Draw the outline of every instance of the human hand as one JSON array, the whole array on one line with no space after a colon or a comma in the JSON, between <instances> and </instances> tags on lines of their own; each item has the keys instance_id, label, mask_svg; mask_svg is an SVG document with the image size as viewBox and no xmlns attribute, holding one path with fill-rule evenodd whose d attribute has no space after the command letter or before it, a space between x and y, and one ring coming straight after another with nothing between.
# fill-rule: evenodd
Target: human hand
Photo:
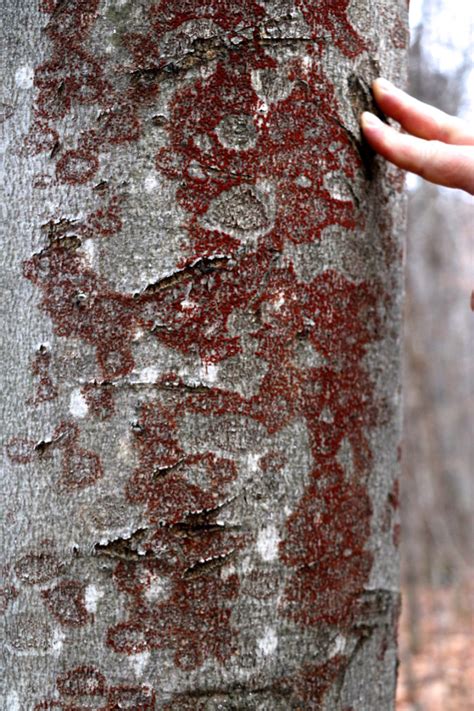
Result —
<instances>
[{"instance_id":1,"label":"human hand","mask_svg":"<svg viewBox=\"0 0 474 711\"><path fill-rule=\"evenodd\" d=\"M365 111L361 117L361 124L364 136L373 149L385 158L399 167L417 174L429 181L443 186L462 189L474 195L474 133L462 120L451 116L410 96L386 80L379 78L372 85L375 100L383 113L399 122L406 133L400 133L380 120L374 115Z\"/></svg>"}]
</instances>

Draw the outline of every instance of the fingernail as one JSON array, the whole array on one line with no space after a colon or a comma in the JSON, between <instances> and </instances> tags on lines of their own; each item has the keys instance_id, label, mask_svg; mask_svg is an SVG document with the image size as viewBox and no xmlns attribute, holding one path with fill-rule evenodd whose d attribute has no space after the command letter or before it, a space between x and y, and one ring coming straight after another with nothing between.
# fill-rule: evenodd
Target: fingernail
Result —
<instances>
[{"instance_id":1,"label":"fingernail","mask_svg":"<svg viewBox=\"0 0 474 711\"><path fill-rule=\"evenodd\" d=\"M378 90L383 93L392 93L397 90L396 89L396 88L391 82L384 78L377 78L375 81Z\"/></svg>"},{"instance_id":2,"label":"fingernail","mask_svg":"<svg viewBox=\"0 0 474 711\"><path fill-rule=\"evenodd\" d=\"M369 112L363 112L361 119L363 126L370 127L374 127L374 128L380 125L380 120L373 114Z\"/></svg>"}]
</instances>

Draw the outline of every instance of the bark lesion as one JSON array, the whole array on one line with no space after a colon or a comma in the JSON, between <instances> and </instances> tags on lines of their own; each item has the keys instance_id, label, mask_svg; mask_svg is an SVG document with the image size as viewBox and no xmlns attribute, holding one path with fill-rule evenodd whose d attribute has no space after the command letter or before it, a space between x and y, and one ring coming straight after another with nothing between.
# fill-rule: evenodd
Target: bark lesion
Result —
<instances>
[{"instance_id":1,"label":"bark lesion","mask_svg":"<svg viewBox=\"0 0 474 711\"><path fill-rule=\"evenodd\" d=\"M123 536L112 540L104 544L98 543L94 545L93 552L94 556L103 556L121 560L138 561L150 556L151 551L146 551L141 547L143 543L148 530L145 526L136 530L127 537Z\"/></svg>"},{"instance_id":2,"label":"bark lesion","mask_svg":"<svg viewBox=\"0 0 474 711\"><path fill-rule=\"evenodd\" d=\"M167 275L149 284L141 291L134 294L136 300L142 296L150 296L161 291L192 280L197 276L199 277L220 270L225 270L232 264L232 260L230 256L222 255L218 255L214 257L203 257L180 269L176 269L173 273Z\"/></svg>"}]
</instances>

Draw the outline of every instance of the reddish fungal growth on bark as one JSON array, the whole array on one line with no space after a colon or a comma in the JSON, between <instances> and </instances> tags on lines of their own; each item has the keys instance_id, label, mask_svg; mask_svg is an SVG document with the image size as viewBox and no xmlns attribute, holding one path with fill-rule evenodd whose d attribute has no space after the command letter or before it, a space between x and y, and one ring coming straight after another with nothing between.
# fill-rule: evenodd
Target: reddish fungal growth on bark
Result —
<instances>
[{"instance_id":1,"label":"reddish fungal growth on bark","mask_svg":"<svg viewBox=\"0 0 474 711\"><path fill-rule=\"evenodd\" d=\"M14 565L15 574L25 585L35 585L44 583L52 579L58 575L62 566L61 561L52 553L45 551L41 551L36 553L28 553L20 558Z\"/></svg>"},{"instance_id":2,"label":"reddish fungal growth on bark","mask_svg":"<svg viewBox=\"0 0 474 711\"><path fill-rule=\"evenodd\" d=\"M83 488L94 484L97 480L103 476L103 470L99 456L95 453L79 446L79 429L75 423L68 421L63 421L55 430L53 440L54 444L63 449L61 467L62 471L58 482L60 486L69 489L74 489Z\"/></svg>"},{"instance_id":3,"label":"reddish fungal growth on bark","mask_svg":"<svg viewBox=\"0 0 474 711\"><path fill-rule=\"evenodd\" d=\"M235 652L234 631L230 624L231 604L238 594L239 584L237 575L232 575L222 581L219 575L207 573L201 577L185 578L180 576L179 566L174 565L171 577L169 595L163 602L147 603L145 598L138 593L133 597L131 610L137 617L128 622L120 623L109 630L106 643L117 653L133 654L152 649L170 649L174 651L174 661L177 667L190 670L201 666L207 658L213 658L222 663Z\"/></svg>"},{"instance_id":4,"label":"reddish fungal growth on bark","mask_svg":"<svg viewBox=\"0 0 474 711\"><path fill-rule=\"evenodd\" d=\"M100 697L104 696L106 689L106 680L103 674L97 668L90 666L82 666L71 670L58 678L56 683L59 692L61 696L70 697Z\"/></svg>"},{"instance_id":5,"label":"reddish fungal growth on bark","mask_svg":"<svg viewBox=\"0 0 474 711\"><path fill-rule=\"evenodd\" d=\"M154 711L156 707L156 695L154 689L148 685L137 685L126 683L119 685L109 686L106 678L100 670L93 666L84 665L72 669L58 677L56 684L59 692L60 700L45 700L35 705L35 711L40 711L52 709L60 709L64 711L79 711L80 709L99 708L103 711L118 711L122 709L128 709L132 711Z\"/></svg>"},{"instance_id":6,"label":"reddish fungal growth on bark","mask_svg":"<svg viewBox=\"0 0 474 711\"><path fill-rule=\"evenodd\" d=\"M70 0L66 3L57 0L52 9L50 18L46 27L46 33L52 41L61 46L65 44L65 50L71 42L74 47L75 43L85 38L95 22L100 0Z\"/></svg>"},{"instance_id":7,"label":"reddish fungal growth on bark","mask_svg":"<svg viewBox=\"0 0 474 711\"><path fill-rule=\"evenodd\" d=\"M103 470L99 456L95 453L76 446L63 452L62 465L62 473L58 483L68 489L77 489L86 487L94 484L97 480L103 476Z\"/></svg>"},{"instance_id":8,"label":"reddish fungal growth on bark","mask_svg":"<svg viewBox=\"0 0 474 711\"><path fill-rule=\"evenodd\" d=\"M286 587L284 600L281 606L281 612L302 625L328 624L350 625L358 596L362 592L372 566L372 554L365 549L370 535L371 505L367 492L359 483L344 481L343 471L337 463L331 463L324 471L313 472L313 482L307 489L297 508L288 519L286 539L280 544L281 558L287 565L298 570Z\"/></svg>"},{"instance_id":9,"label":"reddish fungal growth on bark","mask_svg":"<svg viewBox=\"0 0 474 711\"><path fill-rule=\"evenodd\" d=\"M64 626L73 627L83 626L90 620L90 616L85 606L84 590L84 586L81 582L73 580L63 580L54 587L44 591L41 594L51 614Z\"/></svg>"},{"instance_id":10,"label":"reddish fungal growth on bark","mask_svg":"<svg viewBox=\"0 0 474 711\"><path fill-rule=\"evenodd\" d=\"M45 346L40 346L34 357L32 365L32 372L39 378L39 382L33 402L35 404L51 400L57 397L57 389L52 380L49 371L51 363L51 354Z\"/></svg>"},{"instance_id":11,"label":"reddish fungal growth on bark","mask_svg":"<svg viewBox=\"0 0 474 711\"><path fill-rule=\"evenodd\" d=\"M156 696L154 690L150 687L146 685L140 686L124 686L110 687L107 702L106 711L118 711L122 709L133 711L153 711L156 707Z\"/></svg>"},{"instance_id":12,"label":"reddish fungal growth on bark","mask_svg":"<svg viewBox=\"0 0 474 711\"><path fill-rule=\"evenodd\" d=\"M24 151L34 156L43 152L49 151L51 152L59 143L59 135L57 131L49 126L47 123L37 119L32 125L25 140Z\"/></svg>"},{"instance_id":13,"label":"reddish fungal growth on bark","mask_svg":"<svg viewBox=\"0 0 474 711\"><path fill-rule=\"evenodd\" d=\"M54 10L57 4L58 0L40 0L39 6L39 10L44 13L51 14Z\"/></svg>"},{"instance_id":14,"label":"reddish fungal growth on bark","mask_svg":"<svg viewBox=\"0 0 474 711\"><path fill-rule=\"evenodd\" d=\"M107 290L107 284L85 265L80 255L73 249L68 249L58 244L54 244L24 263L24 275L43 290L42 309L52 318L57 335L80 338L96 348L97 357L104 379L113 379L126 375L133 367L131 344L137 319L133 312L134 302L132 298Z\"/></svg>"},{"instance_id":15,"label":"reddish fungal growth on bark","mask_svg":"<svg viewBox=\"0 0 474 711\"><path fill-rule=\"evenodd\" d=\"M327 43L327 39L321 36L322 30L328 32L335 45L347 56L353 58L368 48L363 39L354 29L348 17L349 0L296 0L296 4L300 7L304 17L313 32L313 38L319 43L321 50Z\"/></svg>"},{"instance_id":16,"label":"reddish fungal growth on bark","mask_svg":"<svg viewBox=\"0 0 474 711\"><path fill-rule=\"evenodd\" d=\"M80 229L80 234L86 237L93 237L98 235L101 237L110 237L117 233L122 229L121 209L121 201L118 196L114 196L110 200L107 206L98 209L89 215L84 225Z\"/></svg>"},{"instance_id":17,"label":"reddish fungal growth on bark","mask_svg":"<svg viewBox=\"0 0 474 711\"><path fill-rule=\"evenodd\" d=\"M288 460L286 455L282 452L274 451L270 451L260 458L259 463L260 470L265 474L269 473L274 474L280 470L284 467Z\"/></svg>"},{"instance_id":18,"label":"reddish fungal growth on bark","mask_svg":"<svg viewBox=\"0 0 474 711\"><path fill-rule=\"evenodd\" d=\"M108 630L106 643L117 653L124 653L130 655L139 654L150 649L149 642L147 638L147 622L143 620L135 622L125 622L117 624Z\"/></svg>"},{"instance_id":19,"label":"reddish fungal growth on bark","mask_svg":"<svg viewBox=\"0 0 474 711\"><path fill-rule=\"evenodd\" d=\"M331 689L335 681L342 676L349 661L347 658L341 655L337 655L325 663L317 665L305 665L293 678L284 680L280 683L283 688L290 686L293 699L305 704L304 709L320 709L326 695Z\"/></svg>"},{"instance_id":20,"label":"reddish fungal growth on bark","mask_svg":"<svg viewBox=\"0 0 474 711\"><path fill-rule=\"evenodd\" d=\"M70 150L63 154L57 164L56 173L58 177L64 182L72 184L78 184L87 182L94 176L98 169L99 165L99 161L98 156L89 150L80 149L78 150Z\"/></svg>"},{"instance_id":21,"label":"reddish fungal growth on bark","mask_svg":"<svg viewBox=\"0 0 474 711\"><path fill-rule=\"evenodd\" d=\"M0 614L4 614L7 609L9 604L18 597L19 593L17 589L12 585L7 585L0 588Z\"/></svg>"},{"instance_id":22,"label":"reddish fungal growth on bark","mask_svg":"<svg viewBox=\"0 0 474 711\"><path fill-rule=\"evenodd\" d=\"M81 391L87 403L90 412L96 417L101 420L106 420L111 418L115 411L113 387L110 383L97 383L95 382L84 385Z\"/></svg>"},{"instance_id":23,"label":"reddish fungal growth on bark","mask_svg":"<svg viewBox=\"0 0 474 711\"><path fill-rule=\"evenodd\" d=\"M177 93L171 104L171 115L168 124L170 145L157 153L157 166L168 178L181 180L176 194L178 202L193 215L188 228L197 246L205 241L204 228L212 245L215 240L215 231L223 233L222 245L235 250L235 241L245 241L253 234L271 233L267 238L280 249L284 241L309 242L319 237L325 227L336 224L352 230L356 225L355 208L352 201L332 197L324 182L328 173L337 172L349 181L360 166L360 158L349 137L340 124L332 86L315 70L310 71L295 62L291 76L296 83L288 97L273 104L265 119L258 119L258 109L261 101L253 86L247 66L242 67L243 59L254 69L274 69L274 61L254 53L240 52L225 65L220 63L208 80L199 80ZM229 116L245 120L250 138L244 146L240 145L241 135L237 133L235 140L223 137L222 124ZM276 210L265 204L265 195L255 189L257 179L274 186ZM255 205L247 204L246 222L232 206L243 201L243 190Z\"/></svg>"},{"instance_id":24,"label":"reddish fungal growth on bark","mask_svg":"<svg viewBox=\"0 0 474 711\"><path fill-rule=\"evenodd\" d=\"M265 11L261 5L254 0L221 0L208 3L204 6L197 0L174 0L173 4L165 0L161 0L150 10L150 16L156 36L160 38L165 34L177 29L182 25L193 20L211 20L224 30L229 31L233 30L243 22L245 27L254 26L265 16Z\"/></svg>"},{"instance_id":25,"label":"reddish fungal growth on bark","mask_svg":"<svg viewBox=\"0 0 474 711\"><path fill-rule=\"evenodd\" d=\"M6 445L6 452L9 459L16 464L25 464L31 462L35 455L35 448L36 444L34 441L21 437L12 437Z\"/></svg>"},{"instance_id":26,"label":"reddish fungal growth on bark","mask_svg":"<svg viewBox=\"0 0 474 711\"><path fill-rule=\"evenodd\" d=\"M140 463L139 470L152 475L174 468L183 458L184 453L179 444L176 419L171 411L158 403L148 403L141 408L140 418L134 428L135 439L134 444L138 452Z\"/></svg>"},{"instance_id":27,"label":"reddish fungal growth on bark","mask_svg":"<svg viewBox=\"0 0 474 711\"><path fill-rule=\"evenodd\" d=\"M227 487L236 479L237 469L234 462L209 453L190 456L185 456L179 444L176 418L177 414L158 403L150 403L142 407L140 417L134 429L135 445L138 452L139 464L127 487L128 497L131 501L146 503L151 520L169 525L183 520L188 513L214 509L225 494Z\"/></svg>"},{"instance_id":28,"label":"reddish fungal growth on bark","mask_svg":"<svg viewBox=\"0 0 474 711\"><path fill-rule=\"evenodd\" d=\"M178 442L176 417L182 406L177 406L176 412L157 403L151 403L143 406L134 430L139 464L127 488L129 500L146 503L150 523L159 524L151 542L145 547L145 551L153 552L153 561L139 565L120 563L115 572L116 585L130 597L130 619L111 628L106 641L116 653L135 654L151 649L172 648L176 666L185 669L197 668L209 657L222 662L234 653L233 631L230 625L231 602L237 595L239 587L238 577L232 574L224 580L215 571L245 540L242 535L234 535L214 522L214 517L228 485L235 480L237 472L233 462L208 453L186 457ZM153 581L159 579L159 586L153 590Z\"/></svg>"}]
</instances>

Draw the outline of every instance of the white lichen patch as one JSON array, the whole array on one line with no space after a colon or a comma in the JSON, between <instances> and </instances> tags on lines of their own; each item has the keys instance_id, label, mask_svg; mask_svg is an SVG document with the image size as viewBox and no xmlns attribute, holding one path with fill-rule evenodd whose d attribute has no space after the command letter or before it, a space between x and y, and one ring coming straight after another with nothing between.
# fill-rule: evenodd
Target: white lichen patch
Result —
<instances>
[{"instance_id":1,"label":"white lichen patch","mask_svg":"<svg viewBox=\"0 0 474 711\"><path fill-rule=\"evenodd\" d=\"M138 379L140 383L148 384L152 384L156 382L159 376L159 372L157 368L152 366L143 368L140 372Z\"/></svg>"},{"instance_id":2,"label":"white lichen patch","mask_svg":"<svg viewBox=\"0 0 474 711\"><path fill-rule=\"evenodd\" d=\"M283 291L278 291L275 296L273 300L273 306L274 310L279 311L284 304L285 302L285 296Z\"/></svg>"},{"instance_id":3,"label":"white lichen patch","mask_svg":"<svg viewBox=\"0 0 474 711\"><path fill-rule=\"evenodd\" d=\"M262 560L267 562L275 560L278 555L278 545L280 541L280 537L277 528L272 523L266 527L260 530L257 539L256 546Z\"/></svg>"},{"instance_id":4,"label":"white lichen patch","mask_svg":"<svg viewBox=\"0 0 474 711\"><path fill-rule=\"evenodd\" d=\"M82 242L81 249L82 254L83 253L84 257L88 264L92 267L94 266L94 262L96 247L95 243L93 239L89 238L90 239L86 239Z\"/></svg>"},{"instance_id":5,"label":"white lichen patch","mask_svg":"<svg viewBox=\"0 0 474 711\"><path fill-rule=\"evenodd\" d=\"M104 596L104 592L99 588L92 584L87 586L84 593L85 601L85 607L89 613L95 613L97 610L97 606L100 599Z\"/></svg>"},{"instance_id":6,"label":"white lichen patch","mask_svg":"<svg viewBox=\"0 0 474 711\"><path fill-rule=\"evenodd\" d=\"M218 375L219 370L219 366L213 363L203 362L200 368L199 373L199 377L202 383L207 384L212 384L216 382Z\"/></svg>"},{"instance_id":7,"label":"white lichen patch","mask_svg":"<svg viewBox=\"0 0 474 711\"><path fill-rule=\"evenodd\" d=\"M157 189L159 185L159 181L155 173L151 172L145 177L143 184L144 188L147 193L152 193Z\"/></svg>"},{"instance_id":8,"label":"white lichen patch","mask_svg":"<svg viewBox=\"0 0 474 711\"><path fill-rule=\"evenodd\" d=\"M6 701L6 711L21 711L20 703L18 694L15 690L11 690L8 694Z\"/></svg>"},{"instance_id":9,"label":"white lichen patch","mask_svg":"<svg viewBox=\"0 0 474 711\"><path fill-rule=\"evenodd\" d=\"M120 461L127 462L131 459L132 455L132 451L130 443L130 438L128 434L119 440L118 445L118 451L117 456Z\"/></svg>"},{"instance_id":10,"label":"white lichen patch","mask_svg":"<svg viewBox=\"0 0 474 711\"><path fill-rule=\"evenodd\" d=\"M308 188L312 187L312 181L306 175L302 174L297 177L296 181L295 181L297 185L304 188Z\"/></svg>"},{"instance_id":11,"label":"white lichen patch","mask_svg":"<svg viewBox=\"0 0 474 711\"><path fill-rule=\"evenodd\" d=\"M197 304L187 298L180 302L180 304L182 309L187 310L192 310L196 308Z\"/></svg>"},{"instance_id":12,"label":"white lichen patch","mask_svg":"<svg viewBox=\"0 0 474 711\"><path fill-rule=\"evenodd\" d=\"M169 585L166 579L160 576L155 575L152 576L144 594L147 600L154 602L161 599L165 599L168 595L169 589Z\"/></svg>"},{"instance_id":13,"label":"white lichen patch","mask_svg":"<svg viewBox=\"0 0 474 711\"><path fill-rule=\"evenodd\" d=\"M79 388L75 388L71 393L70 397L69 410L72 415L77 418L82 418L86 417L89 409L86 400L84 396Z\"/></svg>"},{"instance_id":14,"label":"white lichen patch","mask_svg":"<svg viewBox=\"0 0 474 711\"><path fill-rule=\"evenodd\" d=\"M132 668L134 673L137 678L141 678L143 674L145 668L149 660L150 656L150 652L143 652L128 656L128 660Z\"/></svg>"},{"instance_id":15,"label":"white lichen patch","mask_svg":"<svg viewBox=\"0 0 474 711\"><path fill-rule=\"evenodd\" d=\"M260 656L267 657L271 655L276 651L278 644L278 639L277 635L275 631L272 627L268 627L265 631L263 636L257 641L257 649Z\"/></svg>"},{"instance_id":16,"label":"white lichen patch","mask_svg":"<svg viewBox=\"0 0 474 711\"><path fill-rule=\"evenodd\" d=\"M344 652L346 645L346 638L342 635L338 634L330 648L328 658L332 658Z\"/></svg>"},{"instance_id":17,"label":"white lichen patch","mask_svg":"<svg viewBox=\"0 0 474 711\"><path fill-rule=\"evenodd\" d=\"M66 636L62 629L58 627L54 629L52 639L51 649L51 653L56 657L60 655L63 646L64 640Z\"/></svg>"},{"instance_id":18,"label":"white lichen patch","mask_svg":"<svg viewBox=\"0 0 474 711\"><path fill-rule=\"evenodd\" d=\"M256 473L259 469L259 462L262 455L249 452L247 455L247 465L248 471L252 473Z\"/></svg>"},{"instance_id":19,"label":"white lichen patch","mask_svg":"<svg viewBox=\"0 0 474 711\"><path fill-rule=\"evenodd\" d=\"M19 67L15 73L15 83L18 88L23 89L29 89L33 86L34 80L34 68L28 65L24 65Z\"/></svg>"},{"instance_id":20,"label":"white lichen patch","mask_svg":"<svg viewBox=\"0 0 474 711\"><path fill-rule=\"evenodd\" d=\"M221 567L220 574L221 580L225 580L224 581L237 572L235 566L231 563L226 565L225 565Z\"/></svg>"}]
</instances>

